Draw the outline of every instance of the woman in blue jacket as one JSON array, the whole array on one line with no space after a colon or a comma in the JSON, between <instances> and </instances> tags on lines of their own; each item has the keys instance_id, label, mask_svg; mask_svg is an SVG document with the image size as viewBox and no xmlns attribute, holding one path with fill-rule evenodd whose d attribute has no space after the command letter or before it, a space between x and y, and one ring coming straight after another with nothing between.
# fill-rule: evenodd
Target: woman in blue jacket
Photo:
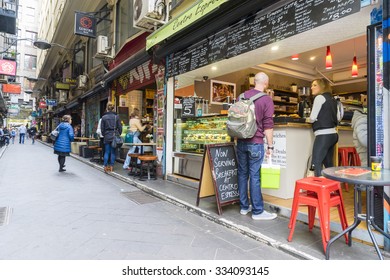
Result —
<instances>
[{"instance_id":1,"label":"woman in blue jacket","mask_svg":"<svg viewBox=\"0 0 390 280\"><path fill-rule=\"evenodd\" d=\"M74 133L73 129L71 125L72 120L70 115L64 115L62 118L62 122L60 123L56 129L60 132L59 133L54 145L54 153L58 155L59 171L60 172L66 171L64 168L65 164L65 160L66 156L69 156L71 151L71 143L74 139Z\"/></svg>"}]
</instances>

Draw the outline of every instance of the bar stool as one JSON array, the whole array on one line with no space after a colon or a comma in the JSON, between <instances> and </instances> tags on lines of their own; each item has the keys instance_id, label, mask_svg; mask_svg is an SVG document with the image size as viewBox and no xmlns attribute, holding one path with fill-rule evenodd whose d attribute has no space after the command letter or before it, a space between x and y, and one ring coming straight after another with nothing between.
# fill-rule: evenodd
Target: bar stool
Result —
<instances>
[{"instance_id":1,"label":"bar stool","mask_svg":"<svg viewBox=\"0 0 390 280\"><path fill-rule=\"evenodd\" d=\"M141 155L137 158L141 161L141 165L140 167L141 171L140 172L140 176L139 180L143 181L152 179L157 180L156 165L157 156L149 155ZM147 170L147 174L143 174L144 169L146 169ZM143 177L147 176L146 177L146 178ZM152 177L153 175L153 179Z\"/></svg>"},{"instance_id":2,"label":"bar stool","mask_svg":"<svg viewBox=\"0 0 390 280\"><path fill-rule=\"evenodd\" d=\"M338 152L339 166L361 166L361 163L360 158L357 152L355 147L338 147ZM346 191L348 191L349 190L348 185L349 184L345 183L344 184Z\"/></svg>"},{"instance_id":3,"label":"bar stool","mask_svg":"<svg viewBox=\"0 0 390 280\"><path fill-rule=\"evenodd\" d=\"M138 162L140 154L136 153L128 153L128 155L131 159L130 160L129 166L131 170L129 171L128 175L132 175L135 176L140 174L140 164L138 164Z\"/></svg>"},{"instance_id":4,"label":"bar stool","mask_svg":"<svg viewBox=\"0 0 390 280\"><path fill-rule=\"evenodd\" d=\"M89 146L88 148L92 150L93 150L93 156L91 160L90 161L92 162L101 163L103 162L102 155L102 148L98 146ZM95 155L98 155L99 157L100 158L95 158Z\"/></svg>"},{"instance_id":5,"label":"bar stool","mask_svg":"<svg viewBox=\"0 0 390 280\"><path fill-rule=\"evenodd\" d=\"M314 225L316 209L317 207L320 224L324 252L326 252L327 243L330 239L330 207L337 207L341 224L343 230L348 227L344 206L341 187L339 182L320 177L308 177L296 181L291 215L289 224L290 232L288 237L288 241L291 242L295 228L297 215L299 206L303 205L308 207L308 220L309 230L311 231ZM348 236L345 234L346 243L348 244Z\"/></svg>"},{"instance_id":6,"label":"bar stool","mask_svg":"<svg viewBox=\"0 0 390 280\"><path fill-rule=\"evenodd\" d=\"M360 158L357 152L355 147L339 147L338 150L339 162L339 166L360 166L361 164Z\"/></svg>"}]
</instances>

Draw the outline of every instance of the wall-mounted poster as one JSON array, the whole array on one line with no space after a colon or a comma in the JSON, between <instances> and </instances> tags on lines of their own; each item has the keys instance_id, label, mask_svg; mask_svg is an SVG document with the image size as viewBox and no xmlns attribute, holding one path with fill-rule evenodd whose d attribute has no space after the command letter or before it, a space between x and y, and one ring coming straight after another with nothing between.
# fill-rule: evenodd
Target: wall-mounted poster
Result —
<instances>
[{"instance_id":1,"label":"wall-mounted poster","mask_svg":"<svg viewBox=\"0 0 390 280\"><path fill-rule=\"evenodd\" d=\"M235 99L236 95L236 84L234 83L222 82L224 81L211 80L211 84L210 95L211 104L217 104L230 103Z\"/></svg>"}]
</instances>

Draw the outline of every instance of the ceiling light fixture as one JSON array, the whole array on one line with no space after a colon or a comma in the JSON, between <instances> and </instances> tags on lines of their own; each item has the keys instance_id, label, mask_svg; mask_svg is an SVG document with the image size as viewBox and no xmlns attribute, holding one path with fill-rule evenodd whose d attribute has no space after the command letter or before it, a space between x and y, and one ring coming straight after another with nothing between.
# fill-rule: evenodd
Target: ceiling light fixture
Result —
<instances>
[{"instance_id":1,"label":"ceiling light fixture","mask_svg":"<svg viewBox=\"0 0 390 280\"><path fill-rule=\"evenodd\" d=\"M295 60L293 61L299 60L299 55L297 54L295 54L291 56L291 60Z\"/></svg>"},{"instance_id":2,"label":"ceiling light fixture","mask_svg":"<svg viewBox=\"0 0 390 280\"><path fill-rule=\"evenodd\" d=\"M354 40L354 54L352 66L351 76L354 78L358 77L358 68L356 55L355 42Z\"/></svg>"},{"instance_id":3,"label":"ceiling light fixture","mask_svg":"<svg viewBox=\"0 0 390 280\"><path fill-rule=\"evenodd\" d=\"M330 46L327 46L326 57L326 69L332 69L332 54L331 56Z\"/></svg>"}]
</instances>

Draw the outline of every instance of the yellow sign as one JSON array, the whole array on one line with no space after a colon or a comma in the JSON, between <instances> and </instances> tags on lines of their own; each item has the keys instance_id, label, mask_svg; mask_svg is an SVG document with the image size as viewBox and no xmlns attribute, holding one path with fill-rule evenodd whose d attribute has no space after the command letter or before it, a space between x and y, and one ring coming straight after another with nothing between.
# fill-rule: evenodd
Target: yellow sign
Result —
<instances>
[{"instance_id":1,"label":"yellow sign","mask_svg":"<svg viewBox=\"0 0 390 280\"><path fill-rule=\"evenodd\" d=\"M70 89L70 85L66 83L64 83L56 82L55 85L56 89L64 90L68 90Z\"/></svg>"},{"instance_id":2,"label":"yellow sign","mask_svg":"<svg viewBox=\"0 0 390 280\"><path fill-rule=\"evenodd\" d=\"M150 49L153 46L176 33L181 30L213 11L221 5L230 0L203 0L198 2L183 13L177 17L173 19L147 37L146 42L146 50Z\"/></svg>"}]
</instances>

